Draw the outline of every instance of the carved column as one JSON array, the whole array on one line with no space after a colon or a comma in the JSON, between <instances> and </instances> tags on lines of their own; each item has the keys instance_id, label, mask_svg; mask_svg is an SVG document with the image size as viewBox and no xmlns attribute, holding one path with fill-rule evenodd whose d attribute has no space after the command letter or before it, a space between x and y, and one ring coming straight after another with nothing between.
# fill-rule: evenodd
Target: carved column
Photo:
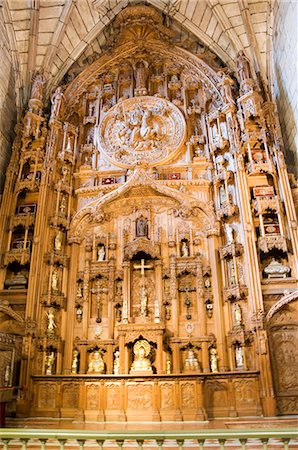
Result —
<instances>
[{"instance_id":1,"label":"carved column","mask_svg":"<svg viewBox=\"0 0 298 450\"><path fill-rule=\"evenodd\" d=\"M170 296L172 303L172 316L174 335L176 337L178 337L179 333L179 301L177 293L177 289L176 268L176 258L173 254L170 257Z\"/></svg>"},{"instance_id":2,"label":"carved column","mask_svg":"<svg viewBox=\"0 0 298 450\"><path fill-rule=\"evenodd\" d=\"M109 269L108 290L108 296L107 294L108 300L108 339L113 339L114 335L115 317L114 318L115 313L114 306L113 300L114 301L115 279L115 261L111 260L109 264Z\"/></svg>"},{"instance_id":3,"label":"carved column","mask_svg":"<svg viewBox=\"0 0 298 450\"><path fill-rule=\"evenodd\" d=\"M119 333L119 363L120 367L119 372L121 374L125 374L126 356L125 337L125 333Z\"/></svg>"},{"instance_id":4,"label":"carved column","mask_svg":"<svg viewBox=\"0 0 298 450\"><path fill-rule=\"evenodd\" d=\"M159 308L159 312L161 315L162 308L162 304L163 300L162 295L162 263L160 260L156 260L158 261L155 261L155 295L158 302Z\"/></svg>"},{"instance_id":5,"label":"carved column","mask_svg":"<svg viewBox=\"0 0 298 450\"><path fill-rule=\"evenodd\" d=\"M203 336L206 336L207 332L206 317L206 313L204 301L203 277L202 268L202 262L200 258L198 258L197 263L196 283L196 287L197 307L200 327L199 334Z\"/></svg>"},{"instance_id":6,"label":"carved column","mask_svg":"<svg viewBox=\"0 0 298 450\"><path fill-rule=\"evenodd\" d=\"M181 370L180 369L180 343L178 342L174 342L172 343L173 357L173 373L175 374L179 374Z\"/></svg>"},{"instance_id":7,"label":"carved column","mask_svg":"<svg viewBox=\"0 0 298 450\"><path fill-rule=\"evenodd\" d=\"M156 366L157 374L161 374L164 373L163 366L163 335L162 333L157 335L157 347Z\"/></svg>"},{"instance_id":8,"label":"carved column","mask_svg":"<svg viewBox=\"0 0 298 450\"><path fill-rule=\"evenodd\" d=\"M202 353L202 370L205 374L206 373L210 372L209 355L208 346L208 341L204 341L201 343Z\"/></svg>"},{"instance_id":9,"label":"carved column","mask_svg":"<svg viewBox=\"0 0 298 450\"><path fill-rule=\"evenodd\" d=\"M74 336L75 314L75 304L77 284L76 281L78 267L79 251L79 240L73 240L69 242L71 245L70 265L69 270L68 287L67 298L68 298L66 311L67 315L67 319L64 323L64 330L65 344L64 348L63 369L63 373L67 374L71 373L72 360L73 342Z\"/></svg>"},{"instance_id":10,"label":"carved column","mask_svg":"<svg viewBox=\"0 0 298 450\"><path fill-rule=\"evenodd\" d=\"M221 273L219 261L219 227L216 228L207 230L207 237L209 258L212 274L212 290L214 302L214 312L216 336L217 349L219 360L219 371L228 371L227 358L227 354L224 323L224 317L221 292L222 288Z\"/></svg>"},{"instance_id":11,"label":"carved column","mask_svg":"<svg viewBox=\"0 0 298 450\"><path fill-rule=\"evenodd\" d=\"M130 261L124 261L123 264L123 274L124 272L123 281L123 304L126 304L127 306L128 317L123 317L123 323L127 323L126 319L130 319L131 312L130 297L130 283L131 285L130 276Z\"/></svg>"},{"instance_id":12,"label":"carved column","mask_svg":"<svg viewBox=\"0 0 298 450\"><path fill-rule=\"evenodd\" d=\"M112 374L113 372L113 343L107 345L107 355L106 372L108 374Z\"/></svg>"}]
</instances>

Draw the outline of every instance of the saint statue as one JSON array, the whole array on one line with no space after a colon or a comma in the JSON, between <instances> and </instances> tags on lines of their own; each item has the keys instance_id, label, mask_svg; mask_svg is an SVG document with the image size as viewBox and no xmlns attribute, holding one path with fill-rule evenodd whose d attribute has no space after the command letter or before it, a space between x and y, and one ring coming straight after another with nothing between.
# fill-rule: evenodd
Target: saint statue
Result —
<instances>
[{"instance_id":1,"label":"saint statue","mask_svg":"<svg viewBox=\"0 0 298 450\"><path fill-rule=\"evenodd\" d=\"M71 373L76 374L78 370L78 363L79 351L76 349L74 349L73 352L73 357L72 364Z\"/></svg>"},{"instance_id":2,"label":"saint statue","mask_svg":"<svg viewBox=\"0 0 298 450\"><path fill-rule=\"evenodd\" d=\"M55 268L52 273L51 282L51 287L52 291L57 292L58 290L58 273L56 268Z\"/></svg>"},{"instance_id":3,"label":"saint statue","mask_svg":"<svg viewBox=\"0 0 298 450\"><path fill-rule=\"evenodd\" d=\"M53 350L52 352L46 355L46 359L45 363L46 367L46 375L52 375L54 362L55 360L55 354Z\"/></svg>"},{"instance_id":4,"label":"saint statue","mask_svg":"<svg viewBox=\"0 0 298 450\"><path fill-rule=\"evenodd\" d=\"M221 207L227 200L227 197L225 188L224 186L220 186L219 191L219 199Z\"/></svg>"},{"instance_id":5,"label":"saint statue","mask_svg":"<svg viewBox=\"0 0 298 450\"><path fill-rule=\"evenodd\" d=\"M140 299L141 309L141 317L145 317L147 313L147 303L148 301L147 290L145 286L142 286L141 289Z\"/></svg>"},{"instance_id":6,"label":"saint statue","mask_svg":"<svg viewBox=\"0 0 298 450\"><path fill-rule=\"evenodd\" d=\"M11 386L11 367L10 365L6 365L4 375L4 386L6 387Z\"/></svg>"},{"instance_id":7,"label":"saint statue","mask_svg":"<svg viewBox=\"0 0 298 450\"><path fill-rule=\"evenodd\" d=\"M66 151L68 152L72 152L71 139L72 138L68 137L67 142Z\"/></svg>"},{"instance_id":8,"label":"saint statue","mask_svg":"<svg viewBox=\"0 0 298 450\"><path fill-rule=\"evenodd\" d=\"M236 325L241 325L242 321L242 313L240 305L237 303L235 303L234 306L234 320Z\"/></svg>"},{"instance_id":9,"label":"saint statue","mask_svg":"<svg viewBox=\"0 0 298 450\"><path fill-rule=\"evenodd\" d=\"M233 105L234 101L231 88L234 83L233 79L222 71L221 71L216 74L221 78L221 80L218 84L221 94L225 100L227 104L232 103Z\"/></svg>"},{"instance_id":10,"label":"saint statue","mask_svg":"<svg viewBox=\"0 0 298 450\"><path fill-rule=\"evenodd\" d=\"M115 351L114 356L114 360L113 371L115 375L118 375L120 370L120 364L119 355L119 351Z\"/></svg>"},{"instance_id":11,"label":"saint statue","mask_svg":"<svg viewBox=\"0 0 298 450\"><path fill-rule=\"evenodd\" d=\"M36 99L42 101L43 97L43 90L45 82L43 74L40 72L36 72L36 73L33 78L32 83L31 99Z\"/></svg>"},{"instance_id":12,"label":"saint statue","mask_svg":"<svg viewBox=\"0 0 298 450\"><path fill-rule=\"evenodd\" d=\"M148 224L147 219L141 217L137 219L136 224L136 236L139 237L148 237Z\"/></svg>"},{"instance_id":13,"label":"saint statue","mask_svg":"<svg viewBox=\"0 0 298 450\"><path fill-rule=\"evenodd\" d=\"M49 334L53 334L55 331L56 325L55 321L54 312L51 308L47 314L48 320L47 331Z\"/></svg>"},{"instance_id":14,"label":"saint statue","mask_svg":"<svg viewBox=\"0 0 298 450\"><path fill-rule=\"evenodd\" d=\"M218 361L217 350L213 347L212 347L209 352L210 358L210 364L211 372L213 373L218 372Z\"/></svg>"},{"instance_id":15,"label":"saint statue","mask_svg":"<svg viewBox=\"0 0 298 450\"><path fill-rule=\"evenodd\" d=\"M236 284L236 274L235 265L233 260L229 260L231 261L228 261L228 269L229 281L229 285L232 286Z\"/></svg>"},{"instance_id":16,"label":"saint statue","mask_svg":"<svg viewBox=\"0 0 298 450\"><path fill-rule=\"evenodd\" d=\"M62 232L60 229L55 237L54 242L54 249L57 251L61 251L63 236Z\"/></svg>"},{"instance_id":17,"label":"saint statue","mask_svg":"<svg viewBox=\"0 0 298 450\"><path fill-rule=\"evenodd\" d=\"M227 224L226 222L225 226L225 230L226 240L227 244L229 244L233 243L233 229L230 224Z\"/></svg>"},{"instance_id":18,"label":"saint statue","mask_svg":"<svg viewBox=\"0 0 298 450\"><path fill-rule=\"evenodd\" d=\"M138 61L136 64L135 69L135 73L136 89L146 89L146 83L148 75L148 69L143 61Z\"/></svg>"},{"instance_id":19,"label":"saint statue","mask_svg":"<svg viewBox=\"0 0 298 450\"><path fill-rule=\"evenodd\" d=\"M93 351L90 356L90 360L87 373L104 373L105 366L103 361L102 356L99 351Z\"/></svg>"},{"instance_id":20,"label":"saint statue","mask_svg":"<svg viewBox=\"0 0 298 450\"><path fill-rule=\"evenodd\" d=\"M241 345L236 345L235 348L235 352L236 368L243 368L244 364L244 360L243 349Z\"/></svg>"},{"instance_id":21,"label":"saint statue","mask_svg":"<svg viewBox=\"0 0 298 450\"><path fill-rule=\"evenodd\" d=\"M104 261L105 259L105 247L102 245L101 244L98 248L97 255L97 261Z\"/></svg>"},{"instance_id":22,"label":"saint statue","mask_svg":"<svg viewBox=\"0 0 298 450\"><path fill-rule=\"evenodd\" d=\"M138 371L150 371L152 374L152 368L151 363L148 357L149 354L151 350L151 347L148 341L144 340L140 340L135 343L135 344L133 348L134 358L134 360L131 367L131 372Z\"/></svg>"},{"instance_id":23,"label":"saint statue","mask_svg":"<svg viewBox=\"0 0 298 450\"><path fill-rule=\"evenodd\" d=\"M66 208L66 199L64 195L63 195L60 202L59 209L62 214L65 214Z\"/></svg>"},{"instance_id":24,"label":"saint statue","mask_svg":"<svg viewBox=\"0 0 298 450\"><path fill-rule=\"evenodd\" d=\"M166 374L171 374L172 372L172 366L170 357L168 357L166 361Z\"/></svg>"},{"instance_id":25,"label":"saint statue","mask_svg":"<svg viewBox=\"0 0 298 450\"><path fill-rule=\"evenodd\" d=\"M238 78L240 83L251 78L251 72L249 59L246 56L243 50L242 50L238 53L236 61Z\"/></svg>"},{"instance_id":26,"label":"saint statue","mask_svg":"<svg viewBox=\"0 0 298 450\"><path fill-rule=\"evenodd\" d=\"M183 257L187 257L189 256L189 252L188 245L186 241L182 241L181 246L181 256Z\"/></svg>"},{"instance_id":27,"label":"saint statue","mask_svg":"<svg viewBox=\"0 0 298 450\"><path fill-rule=\"evenodd\" d=\"M155 323L159 323L160 321L160 315L159 302L157 298L156 297L154 304L154 321Z\"/></svg>"},{"instance_id":28,"label":"saint statue","mask_svg":"<svg viewBox=\"0 0 298 450\"><path fill-rule=\"evenodd\" d=\"M51 110L51 118L58 117L60 113L64 96L62 91L62 87L60 86L59 86L54 93L51 98L52 107Z\"/></svg>"}]
</instances>

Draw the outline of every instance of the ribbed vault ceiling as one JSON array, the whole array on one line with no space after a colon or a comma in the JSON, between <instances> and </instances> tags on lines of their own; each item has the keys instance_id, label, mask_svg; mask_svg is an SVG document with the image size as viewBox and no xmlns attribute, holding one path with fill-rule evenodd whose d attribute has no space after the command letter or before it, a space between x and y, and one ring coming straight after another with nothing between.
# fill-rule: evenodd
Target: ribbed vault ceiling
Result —
<instances>
[{"instance_id":1,"label":"ribbed vault ceiling","mask_svg":"<svg viewBox=\"0 0 298 450\"><path fill-rule=\"evenodd\" d=\"M178 39L184 43L189 39L193 41L194 36L212 51L228 66L233 68L235 56L239 50L244 49L252 61L255 71L259 72L265 82L270 81L271 71L268 61L270 61L273 0L262 1L253 0L149 0L145 2L124 0L2 0L2 11L10 43L14 67L17 74L17 88L21 88L23 100L27 100L31 77L35 70L43 68L48 78L48 93L70 73L76 74L89 61L100 55L106 49L110 23L119 12L129 4L144 3L154 6L173 20L173 26L177 32ZM198 46L195 50L200 51Z\"/></svg>"}]
</instances>

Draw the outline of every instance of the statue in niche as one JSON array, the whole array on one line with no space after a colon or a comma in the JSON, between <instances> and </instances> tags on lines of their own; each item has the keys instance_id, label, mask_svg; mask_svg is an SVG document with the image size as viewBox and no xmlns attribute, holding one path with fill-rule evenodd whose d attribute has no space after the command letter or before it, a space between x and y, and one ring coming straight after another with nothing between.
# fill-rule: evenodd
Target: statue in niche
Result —
<instances>
[{"instance_id":1,"label":"statue in niche","mask_svg":"<svg viewBox=\"0 0 298 450\"><path fill-rule=\"evenodd\" d=\"M171 374L172 372L172 365L170 356L168 354L166 362L166 374Z\"/></svg>"},{"instance_id":2,"label":"statue in niche","mask_svg":"<svg viewBox=\"0 0 298 450\"><path fill-rule=\"evenodd\" d=\"M146 317L147 313L147 309L148 297L147 290L145 286L142 286L141 288L140 297L141 315L142 318Z\"/></svg>"},{"instance_id":3,"label":"statue in niche","mask_svg":"<svg viewBox=\"0 0 298 450\"><path fill-rule=\"evenodd\" d=\"M242 321L242 313L240 305L237 303L235 303L234 306L234 320L236 325L241 325Z\"/></svg>"},{"instance_id":4,"label":"statue in niche","mask_svg":"<svg viewBox=\"0 0 298 450\"><path fill-rule=\"evenodd\" d=\"M135 66L135 73L136 89L139 90L139 89L142 90L142 89L146 90L146 83L148 76L148 69L146 65L143 61L138 61Z\"/></svg>"},{"instance_id":5,"label":"statue in niche","mask_svg":"<svg viewBox=\"0 0 298 450\"><path fill-rule=\"evenodd\" d=\"M79 351L76 349L74 349L73 353L73 357L72 364L71 373L76 374L78 371L78 365L79 359L78 361L79 355Z\"/></svg>"},{"instance_id":6,"label":"statue in niche","mask_svg":"<svg viewBox=\"0 0 298 450\"><path fill-rule=\"evenodd\" d=\"M55 360L55 354L53 350L52 352L46 355L45 365L46 367L46 375L52 375L53 371L53 367Z\"/></svg>"},{"instance_id":7,"label":"statue in niche","mask_svg":"<svg viewBox=\"0 0 298 450\"><path fill-rule=\"evenodd\" d=\"M144 340L140 340L135 343L135 344L133 348L134 358L134 360L131 367L131 372L136 371L148 371L152 372L152 368L151 363L148 357L150 353L151 349L151 347L148 341Z\"/></svg>"},{"instance_id":8,"label":"statue in niche","mask_svg":"<svg viewBox=\"0 0 298 450\"><path fill-rule=\"evenodd\" d=\"M213 347L212 347L209 352L210 362L210 368L212 373L214 373L218 372L218 361L217 350Z\"/></svg>"},{"instance_id":9,"label":"statue in niche","mask_svg":"<svg viewBox=\"0 0 298 450\"><path fill-rule=\"evenodd\" d=\"M114 355L114 359L113 372L115 375L118 375L120 370L120 364L119 355L120 357L119 351L115 351Z\"/></svg>"},{"instance_id":10,"label":"statue in niche","mask_svg":"<svg viewBox=\"0 0 298 450\"><path fill-rule=\"evenodd\" d=\"M228 269L229 285L232 286L236 284L236 271L235 264L233 260L229 260L231 261L228 261Z\"/></svg>"},{"instance_id":11,"label":"statue in niche","mask_svg":"<svg viewBox=\"0 0 298 450\"><path fill-rule=\"evenodd\" d=\"M10 365L6 365L4 375L4 386L6 387L11 386L11 367Z\"/></svg>"},{"instance_id":12,"label":"statue in niche","mask_svg":"<svg viewBox=\"0 0 298 450\"><path fill-rule=\"evenodd\" d=\"M200 366L198 361L195 355L193 350L190 347L187 352L187 356L185 360L184 369L186 371L198 371L200 370Z\"/></svg>"},{"instance_id":13,"label":"statue in niche","mask_svg":"<svg viewBox=\"0 0 298 450\"><path fill-rule=\"evenodd\" d=\"M226 223L225 226L226 243L229 244L233 243L234 239L234 233L233 229L230 224Z\"/></svg>"},{"instance_id":14,"label":"statue in niche","mask_svg":"<svg viewBox=\"0 0 298 450\"><path fill-rule=\"evenodd\" d=\"M186 240L183 240L181 243L181 256L183 257L187 257L189 256L189 252L188 243Z\"/></svg>"},{"instance_id":15,"label":"statue in niche","mask_svg":"<svg viewBox=\"0 0 298 450\"><path fill-rule=\"evenodd\" d=\"M157 298L156 297L154 304L154 321L155 323L159 323L160 321L160 313L159 302Z\"/></svg>"},{"instance_id":16,"label":"statue in niche","mask_svg":"<svg viewBox=\"0 0 298 450\"><path fill-rule=\"evenodd\" d=\"M52 273L51 282L51 288L53 292L57 292L58 290L58 272L57 268L55 268Z\"/></svg>"},{"instance_id":17,"label":"statue in niche","mask_svg":"<svg viewBox=\"0 0 298 450\"><path fill-rule=\"evenodd\" d=\"M61 251L62 245L63 235L61 230L60 229L55 237L54 242L54 249L57 251Z\"/></svg>"},{"instance_id":18,"label":"statue in niche","mask_svg":"<svg viewBox=\"0 0 298 450\"><path fill-rule=\"evenodd\" d=\"M68 152L72 152L72 148L71 139L72 138L68 137L67 142L66 151Z\"/></svg>"},{"instance_id":19,"label":"statue in niche","mask_svg":"<svg viewBox=\"0 0 298 450\"><path fill-rule=\"evenodd\" d=\"M61 110L62 104L64 97L61 86L59 86L54 93L51 98L52 107L51 110L51 118L58 117L59 117L60 112Z\"/></svg>"},{"instance_id":20,"label":"statue in niche","mask_svg":"<svg viewBox=\"0 0 298 450\"><path fill-rule=\"evenodd\" d=\"M136 224L136 236L139 237L148 237L148 220L143 217L141 217L137 219Z\"/></svg>"},{"instance_id":21,"label":"statue in niche","mask_svg":"<svg viewBox=\"0 0 298 450\"><path fill-rule=\"evenodd\" d=\"M82 290L83 292L83 287L81 283L78 283L77 288L77 296L78 298L82 298L83 297L83 293Z\"/></svg>"},{"instance_id":22,"label":"statue in niche","mask_svg":"<svg viewBox=\"0 0 298 450\"><path fill-rule=\"evenodd\" d=\"M244 360L243 349L241 345L239 344L238 343L235 347L235 354L236 368L243 368L244 364Z\"/></svg>"},{"instance_id":23,"label":"statue in niche","mask_svg":"<svg viewBox=\"0 0 298 450\"><path fill-rule=\"evenodd\" d=\"M56 326L54 312L51 308L47 314L48 319L47 332L50 334L54 334Z\"/></svg>"},{"instance_id":24,"label":"statue in niche","mask_svg":"<svg viewBox=\"0 0 298 450\"><path fill-rule=\"evenodd\" d=\"M98 248L97 253L97 261L104 261L105 259L105 249L104 245L100 245Z\"/></svg>"},{"instance_id":25,"label":"statue in niche","mask_svg":"<svg viewBox=\"0 0 298 450\"><path fill-rule=\"evenodd\" d=\"M220 186L219 191L219 199L221 207L227 200L227 197L225 188L222 184L222 186Z\"/></svg>"},{"instance_id":26,"label":"statue in niche","mask_svg":"<svg viewBox=\"0 0 298 450\"><path fill-rule=\"evenodd\" d=\"M66 199L64 195L63 195L60 202L59 209L62 214L65 214L66 208Z\"/></svg>"},{"instance_id":27,"label":"statue in niche","mask_svg":"<svg viewBox=\"0 0 298 450\"><path fill-rule=\"evenodd\" d=\"M104 373L105 366L103 361L102 356L99 351L95 351L90 354L90 359L87 373Z\"/></svg>"}]
</instances>

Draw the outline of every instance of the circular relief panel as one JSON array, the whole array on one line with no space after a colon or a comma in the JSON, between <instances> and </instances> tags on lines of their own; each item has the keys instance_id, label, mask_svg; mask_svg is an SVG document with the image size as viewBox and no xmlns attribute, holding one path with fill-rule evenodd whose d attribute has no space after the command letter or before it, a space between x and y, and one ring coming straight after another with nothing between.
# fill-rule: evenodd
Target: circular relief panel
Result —
<instances>
[{"instance_id":1,"label":"circular relief panel","mask_svg":"<svg viewBox=\"0 0 298 450\"><path fill-rule=\"evenodd\" d=\"M177 107L167 100L160 98L148 96L143 96L124 100L119 103L109 110L99 126L98 134L99 146L105 155L115 164L127 168L143 162L153 165L164 163L176 155L184 142L186 130L186 126L183 114Z\"/></svg>"}]
</instances>

